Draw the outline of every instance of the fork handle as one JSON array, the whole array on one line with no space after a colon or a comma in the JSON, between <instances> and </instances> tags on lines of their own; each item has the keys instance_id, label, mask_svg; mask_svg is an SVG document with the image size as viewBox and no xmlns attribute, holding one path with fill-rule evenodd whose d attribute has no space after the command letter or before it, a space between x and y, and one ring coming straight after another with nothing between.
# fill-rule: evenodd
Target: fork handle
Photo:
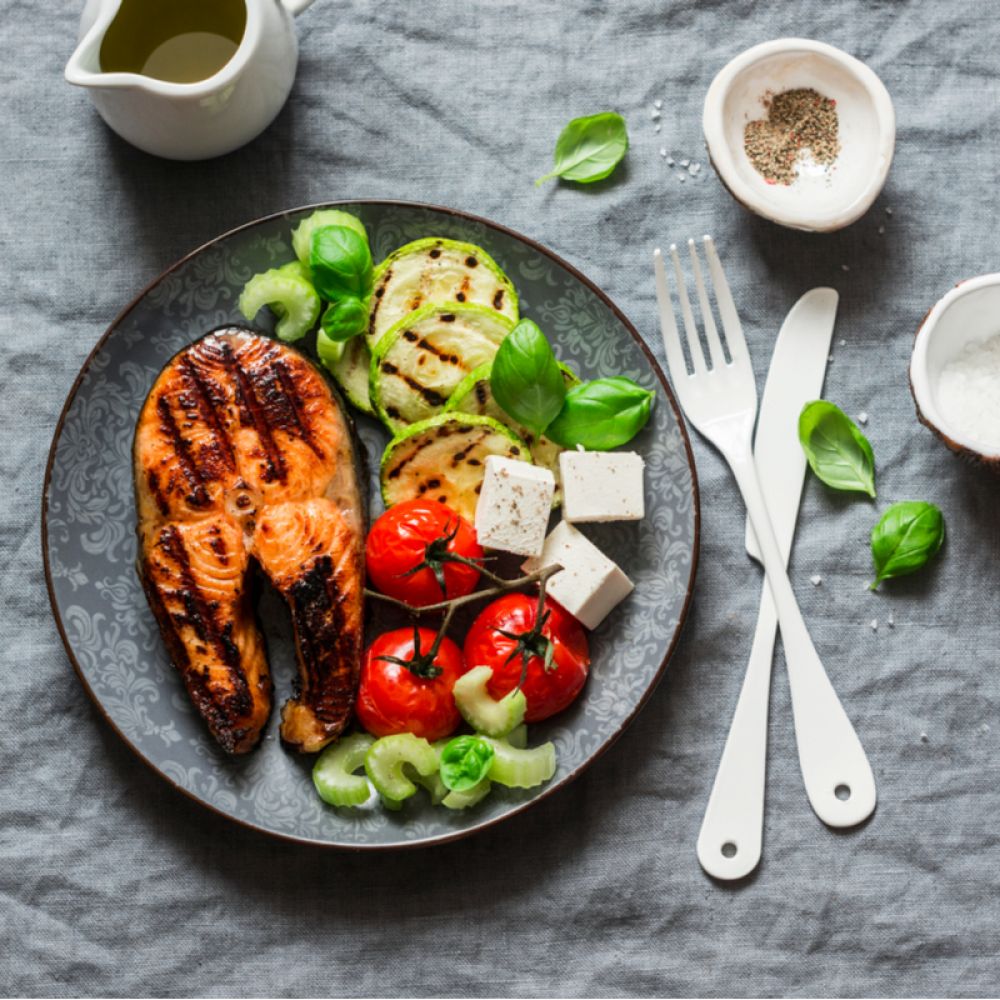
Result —
<instances>
[{"instance_id":1,"label":"fork handle","mask_svg":"<svg viewBox=\"0 0 1000 1000\"><path fill-rule=\"evenodd\" d=\"M772 526L751 453L748 446L743 452L727 456L744 499L760 548L767 579L774 601L781 630L791 694L795 731L803 780L812 807L822 821L833 827L853 826L867 819L875 809L877 796L874 775L859 739L822 665L799 609Z\"/></svg>"},{"instance_id":2,"label":"fork handle","mask_svg":"<svg viewBox=\"0 0 1000 1000\"><path fill-rule=\"evenodd\" d=\"M730 880L746 877L757 865L761 857L765 794L768 717L773 651L777 625L776 610L766 582L762 592L757 625L744 679L697 841L697 856L704 870L716 878Z\"/></svg>"}]
</instances>

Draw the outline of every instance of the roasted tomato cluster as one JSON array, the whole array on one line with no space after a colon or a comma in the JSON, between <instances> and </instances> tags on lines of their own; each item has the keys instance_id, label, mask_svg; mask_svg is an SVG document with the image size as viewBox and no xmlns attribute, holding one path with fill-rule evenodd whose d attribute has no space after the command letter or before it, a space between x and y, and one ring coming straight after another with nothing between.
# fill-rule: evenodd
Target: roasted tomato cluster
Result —
<instances>
[{"instance_id":1,"label":"roasted tomato cluster","mask_svg":"<svg viewBox=\"0 0 1000 1000\"><path fill-rule=\"evenodd\" d=\"M408 731L434 742L453 733L461 721L452 692L453 684L469 668L485 665L494 669L488 692L497 699L519 685L527 700L526 722L538 722L564 709L577 697L587 678L590 660L588 642L583 627L554 601L546 600L540 610L537 596L511 592L489 603L472 622L462 650L454 641L427 627L400 628L379 635L365 653L356 708L359 722L377 737ZM417 499L396 504L377 519L368 536L366 548L368 579L378 591L416 609L472 593L478 585L483 554L473 526L450 508L433 500Z\"/></svg>"}]
</instances>

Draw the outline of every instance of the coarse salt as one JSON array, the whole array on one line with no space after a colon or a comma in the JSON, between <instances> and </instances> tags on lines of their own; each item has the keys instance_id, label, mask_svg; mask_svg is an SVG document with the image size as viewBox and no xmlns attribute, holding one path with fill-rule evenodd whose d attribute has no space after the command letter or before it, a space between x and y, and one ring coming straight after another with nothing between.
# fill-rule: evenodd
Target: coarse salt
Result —
<instances>
[{"instance_id":1,"label":"coarse salt","mask_svg":"<svg viewBox=\"0 0 1000 1000\"><path fill-rule=\"evenodd\" d=\"M862 426L867 425L869 418L868 413L863 411L858 414L858 421Z\"/></svg>"},{"instance_id":2,"label":"coarse salt","mask_svg":"<svg viewBox=\"0 0 1000 1000\"><path fill-rule=\"evenodd\" d=\"M1000 333L990 338L969 344L941 370L937 395L943 414L949 423L964 431L971 437L991 447L1000 447Z\"/></svg>"},{"instance_id":3,"label":"coarse salt","mask_svg":"<svg viewBox=\"0 0 1000 1000\"><path fill-rule=\"evenodd\" d=\"M810 581L812 585L817 587L821 585L822 581L822 577L818 574L816 574L810 577Z\"/></svg>"}]
</instances>

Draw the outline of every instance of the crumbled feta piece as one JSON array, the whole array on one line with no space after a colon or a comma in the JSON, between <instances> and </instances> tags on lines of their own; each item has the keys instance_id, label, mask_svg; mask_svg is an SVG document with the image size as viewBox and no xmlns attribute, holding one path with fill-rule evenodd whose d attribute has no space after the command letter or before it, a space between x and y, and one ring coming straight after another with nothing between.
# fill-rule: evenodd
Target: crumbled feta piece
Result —
<instances>
[{"instance_id":1,"label":"crumbled feta piece","mask_svg":"<svg viewBox=\"0 0 1000 1000\"><path fill-rule=\"evenodd\" d=\"M684 168L688 168L690 161L687 159L682 159L680 162L680 166Z\"/></svg>"},{"instance_id":2,"label":"crumbled feta piece","mask_svg":"<svg viewBox=\"0 0 1000 1000\"><path fill-rule=\"evenodd\" d=\"M620 568L600 551L583 533L565 520L558 524L545 541L541 556L527 560L522 567L526 573L559 563L563 569L548 579L545 592L589 629L595 629L611 611L634 589L634 585Z\"/></svg>"},{"instance_id":3,"label":"crumbled feta piece","mask_svg":"<svg viewBox=\"0 0 1000 1000\"><path fill-rule=\"evenodd\" d=\"M484 477L475 515L475 525L479 543L484 546L525 556L534 556L541 553L545 539L555 487L554 476L550 470L521 461L493 455L486 458Z\"/></svg>"},{"instance_id":4,"label":"crumbled feta piece","mask_svg":"<svg viewBox=\"0 0 1000 1000\"><path fill-rule=\"evenodd\" d=\"M589 522L627 520L641 520L644 516L644 460L635 452L621 452L567 451L560 454L560 469L563 494L563 508L565 520L572 522Z\"/></svg>"}]
</instances>

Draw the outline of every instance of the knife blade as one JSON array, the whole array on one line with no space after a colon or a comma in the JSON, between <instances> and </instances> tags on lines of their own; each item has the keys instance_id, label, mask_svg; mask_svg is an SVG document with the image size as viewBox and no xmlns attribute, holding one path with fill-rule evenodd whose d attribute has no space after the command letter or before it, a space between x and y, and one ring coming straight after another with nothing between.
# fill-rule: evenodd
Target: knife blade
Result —
<instances>
[{"instance_id":1,"label":"knife blade","mask_svg":"<svg viewBox=\"0 0 1000 1000\"><path fill-rule=\"evenodd\" d=\"M763 583L758 620L743 685L698 837L697 854L702 867L715 878L731 880L745 877L758 865L762 851L768 716L771 669L778 622L767 582ZM804 294L790 311L779 332L763 392L755 440L755 461L775 534L786 564L790 553L803 486L806 461L797 436L798 417L805 403L821 394L839 297L835 289L818 288ZM745 544L750 555L760 560L756 537L748 521Z\"/></svg>"},{"instance_id":2,"label":"knife blade","mask_svg":"<svg viewBox=\"0 0 1000 1000\"><path fill-rule=\"evenodd\" d=\"M778 334L762 397L755 439L755 462L775 534L787 564L794 534L804 481L806 459L798 438L798 419L804 404L821 396L839 298L833 288L816 288L804 294L791 309ZM759 561L760 557L755 534L748 518L746 526L746 547L749 554Z\"/></svg>"}]
</instances>

